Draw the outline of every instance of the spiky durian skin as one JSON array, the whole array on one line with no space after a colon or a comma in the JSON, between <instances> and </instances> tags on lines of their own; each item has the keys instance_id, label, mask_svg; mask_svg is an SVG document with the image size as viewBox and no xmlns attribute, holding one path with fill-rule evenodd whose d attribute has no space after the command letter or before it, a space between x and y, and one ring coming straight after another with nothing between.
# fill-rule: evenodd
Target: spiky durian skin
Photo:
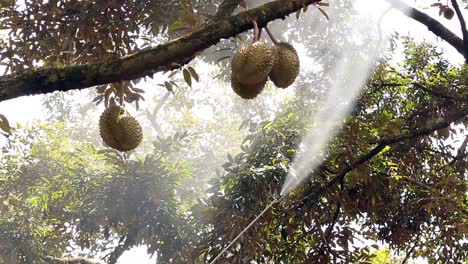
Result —
<instances>
[{"instance_id":1,"label":"spiky durian skin","mask_svg":"<svg viewBox=\"0 0 468 264\"><path fill-rule=\"evenodd\" d=\"M106 109L102 114L99 121L101 139L103 139L104 143L110 147L120 151L127 151L135 149L142 142L142 128L136 119L128 114L122 106L114 105Z\"/></svg>"},{"instance_id":2,"label":"spiky durian skin","mask_svg":"<svg viewBox=\"0 0 468 264\"><path fill-rule=\"evenodd\" d=\"M259 95L262 91L267 81L267 79L266 78L259 83L255 84L243 84L239 82L234 78L231 78L231 85L235 93L238 94L241 98L246 99L252 99Z\"/></svg>"},{"instance_id":3,"label":"spiky durian skin","mask_svg":"<svg viewBox=\"0 0 468 264\"><path fill-rule=\"evenodd\" d=\"M295 49L290 44L283 42L276 44L275 51L275 62L273 66L269 75L270 78L276 86L282 88L286 88L292 84L295 80L299 73L300 65L299 58Z\"/></svg>"},{"instance_id":4,"label":"spiky durian skin","mask_svg":"<svg viewBox=\"0 0 468 264\"><path fill-rule=\"evenodd\" d=\"M233 57L231 62L232 74L232 78L234 78L241 84L253 85L261 83L265 79L267 78L273 66L275 58L273 49L269 47L266 43L260 42L255 42L255 43L243 46L236 53Z\"/></svg>"}]
</instances>

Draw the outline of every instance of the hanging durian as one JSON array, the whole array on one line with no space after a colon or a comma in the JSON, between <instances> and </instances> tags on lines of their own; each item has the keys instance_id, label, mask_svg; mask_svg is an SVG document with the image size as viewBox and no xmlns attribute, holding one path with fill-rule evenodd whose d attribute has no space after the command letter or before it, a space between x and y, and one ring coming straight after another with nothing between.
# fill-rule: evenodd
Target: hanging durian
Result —
<instances>
[{"instance_id":1,"label":"hanging durian","mask_svg":"<svg viewBox=\"0 0 468 264\"><path fill-rule=\"evenodd\" d=\"M231 62L232 74L231 78L237 80L240 84L254 85L262 83L268 76L274 64L274 52L266 43L260 42L256 42L252 44L246 45L240 48L233 57Z\"/></svg>"},{"instance_id":2,"label":"hanging durian","mask_svg":"<svg viewBox=\"0 0 468 264\"><path fill-rule=\"evenodd\" d=\"M292 84L295 80L298 75L300 66L299 58L295 49L289 44L284 42L276 43L275 52L275 63L273 66L269 75L270 78L276 86L282 88L286 88Z\"/></svg>"},{"instance_id":3,"label":"hanging durian","mask_svg":"<svg viewBox=\"0 0 468 264\"><path fill-rule=\"evenodd\" d=\"M99 120L100 132L101 137L107 146L120 151L128 151L136 148L142 142L142 129L138 121L127 112L124 107L117 105L111 105L103 112Z\"/></svg>"}]
</instances>

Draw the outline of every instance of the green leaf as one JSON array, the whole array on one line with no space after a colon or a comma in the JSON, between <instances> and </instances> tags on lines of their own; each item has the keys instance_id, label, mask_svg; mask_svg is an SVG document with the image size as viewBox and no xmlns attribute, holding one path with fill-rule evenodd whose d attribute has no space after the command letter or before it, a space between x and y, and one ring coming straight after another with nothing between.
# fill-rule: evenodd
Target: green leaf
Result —
<instances>
[{"instance_id":1,"label":"green leaf","mask_svg":"<svg viewBox=\"0 0 468 264\"><path fill-rule=\"evenodd\" d=\"M174 93L173 89L173 85L169 82L165 81L164 85L167 90L173 93Z\"/></svg>"},{"instance_id":2,"label":"green leaf","mask_svg":"<svg viewBox=\"0 0 468 264\"><path fill-rule=\"evenodd\" d=\"M294 119L298 116L297 115L296 113L292 113L288 114L287 118L290 119Z\"/></svg>"},{"instance_id":3,"label":"green leaf","mask_svg":"<svg viewBox=\"0 0 468 264\"><path fill-rule=\"evenodd\" d=\"M231 162L227 162L222 165L221 166L221 167L226 168L230 167L232 164Z\"/></svg>"},{"instance_id":4,"label":"green leaf","mask_svg":"<svg viewBox=\"0 0 468 264\"><path fill-rule=\"evenodd\" d=\"M273 122L269 122L262 128L265 130L272 126L274 123Z\"/></svg>"},{"instance_id":5,"label":"green leaf","mask_svg":"<svg viewBox=\"0 0 468 264\"><path fill-rule=\"evenodd\" d=\"M9 134L11 134L11 127L10 127L8 119L4 116L5 115L0 114L0 129Z\"/></svg>"},{"instance_id":6,"label":"green leaf","mask_svg":"<svg viewBox=\"0 0 468 264\"><path fill-rule=\"evenodd\" d=\"M190 72L186 69L184 69L183 72L183 76L186 83L191 87L192 85L192 81Z\"/></svg>"},{"instance_id":7,"label":"green leaf","mask_svg":"<svg viewBox=\"0 0 468 264\"><path fill-rule=\"evenodd\" d=\"M189 66L188 69L192 77L198 82L199 82L199 76L195 70L195 69Z\"/></svg>"}]
</instances>

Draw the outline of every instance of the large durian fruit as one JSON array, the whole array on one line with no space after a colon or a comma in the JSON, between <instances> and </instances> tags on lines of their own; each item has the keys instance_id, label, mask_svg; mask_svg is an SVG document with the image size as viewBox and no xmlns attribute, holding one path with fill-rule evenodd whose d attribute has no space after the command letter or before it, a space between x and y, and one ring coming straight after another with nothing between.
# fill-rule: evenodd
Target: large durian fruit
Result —
<instances>
[{"instance_id":1,"label":"large durian fruit","mask_svg":"<svg viewBox=\"0 0 468 264\"><path fill-rule=\"evenodd\" d=\"M273 50L266 43L260 42L255 42L255 43L243 46L236 53L233 57L231 63L232 74L231 75L231 85L234 91L240 96L245 99L251 99L256 97L263 89L267 81L268 76L273 66L275 57Z\"/></svg>"},{"instance_id":2,"label":"large durian fruit","mask_svg":"<svg viewBox=\"0 0 468 264\"><path fill-rule=\"evenodd\" d=\"M275 62L269 74L270 78L276 86L282 88L286 88L292 84L295 80L298 75L300 66L299 58L295 49L289 44L285 42L281 42L276 44L275 50Z\"/></svg>"},{"instance_id":3,"label":"large durian fruit","mask_svg":"<svg viewBox=\"0 0 468 264\"><path fill-rule=\"evenodd\" d=\"M262 42L256 42L252 44L246 45L240 48L233 57L231 65L232 67L232 77L237 79L241 84L257 84L263 82L268 76L273 66L275 57L273 49L269 47L266 43Z\"/></svg>"},{"instance_id":4,"label":"large durian fruit","mask_svg":"<svg viewBox=\"0 0 468 264\"><path fill-rule=\"evenodd\" d=\"M100 129L100 134L105 144L114 149L121 151L127 151L135 149L142 142L142 129L138 121L127 112L124 107L117 105L111 105L104 111L100 117L99 123Z\"/></svg>"}]
</instances>

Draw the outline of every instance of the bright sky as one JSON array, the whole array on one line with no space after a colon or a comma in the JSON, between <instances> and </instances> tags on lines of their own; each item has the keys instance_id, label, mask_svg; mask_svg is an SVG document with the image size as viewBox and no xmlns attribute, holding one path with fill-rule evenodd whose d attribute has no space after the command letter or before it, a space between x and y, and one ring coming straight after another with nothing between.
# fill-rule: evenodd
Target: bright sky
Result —
<instances>
[{"instance_id":1,"label":"bright sky","mask_svg":"<svg viewBox=\"0 0 468 264\"><path fill-rule=\"evenodd\" d=\"M396 30L403 35L407 33L419 40L425 39L434 42L438 42L441 48L445 50L447 58L454 64L459 64L463 62L463 58L454 48L442 41L437 39L433 34L428 31L426 27L413 20L408 18L397 11L393 10L387 14L382 24L384 31L389 32ZM41 103L42 96L25 96L16 99L0 102L0 114L5 115L13 126L18 123L25 124L41 117L42 108ZM419 0L415 2L414 0L406 0L407 3L416 7L426 12L439 21L458 35L461 36L461 30L457 19L447 20L439 17L436 8L422 9L429 7L431 3L436 2L433 0ZM146 248L140 247L131 250L123 254L119 261L119 264L132 264L137 263L142 264L151 263L155 263L154 257L152 262L146 254ZM362 14L371 16L380 13L379 11L385 10L387 5L384 0L359 0L356 5ZM201 116L210 114L211 108L199 110L196 114ZM468 13L466 9L461 11L463 11L466 19L468 19ZM256 0L247 1L248 6L252 6L251 2ZM4 138L0 138L0 144L4 144ZM328 0L329 4L333 5L333 0ZM306 56L300 56L302 61L302 57L307 60ZM320 15L317 11L313 15ZM299 49L300 52L305 49Z\"/></svg>"}]
</instances>

